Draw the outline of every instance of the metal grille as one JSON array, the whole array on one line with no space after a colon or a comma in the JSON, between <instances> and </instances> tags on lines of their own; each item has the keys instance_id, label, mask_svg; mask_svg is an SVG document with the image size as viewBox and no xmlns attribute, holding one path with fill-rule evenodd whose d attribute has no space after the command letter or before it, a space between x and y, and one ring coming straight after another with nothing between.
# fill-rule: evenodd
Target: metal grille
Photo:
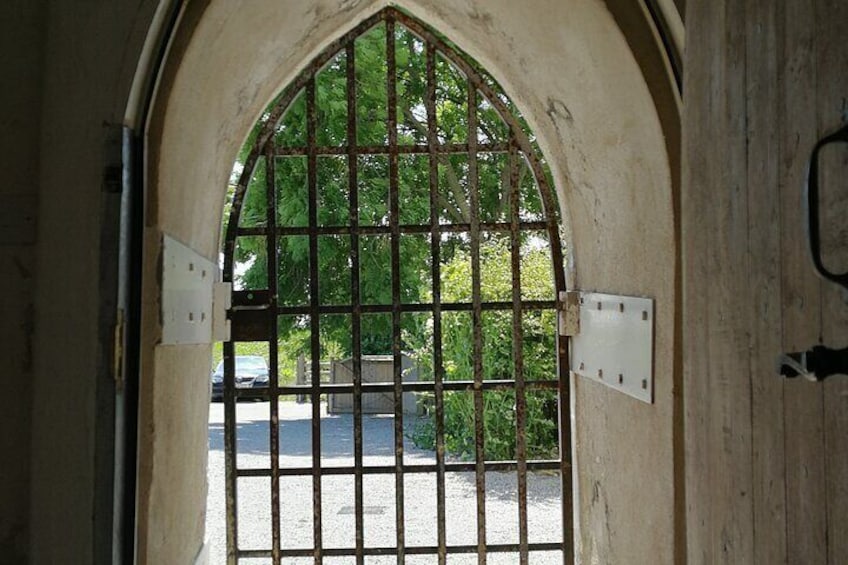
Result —
<instances>
[{"instance_id":1,"label":"metal grille","mask_svg":"<svg viewBox=\"0 0 848 565\"><path fill-rule=\"evenodd\" d=\"M523 564L537 551L557 552L565 563L573 563L568 361L566 338L555 337L555 370L547 379L528 379L525 375L524 320L528 313L559 310L559 295L565 288L556 203L543 167L531 141L497 85L448 42L416 20L389 7L354 28L319 55L267 110L246 153L224 238L224 281L237 280L236 251L241 237L263 241L267 273L266 288L234 290L231 310L232 340L224 344L224 394L228 564L259 557L275 565L300 556L320 563L326 558L348 556L363 564L369 556L396 556L399 564L411 555L430 555L442 565L450 554L476 555L480 564L492 553L514 553ZM357 63L356 39L376 28L385 29L386 106L384 143L359 143ZM424 97L417 105L421 127L412 143L399 143L397 34L401 29L417 38L426 61ZM528 528L528 472L559 472L562 495L562 532L558 540L531 544ZM270 479L270 537L266 549L245 549L238 547L238 478L261 477ZM334 394L353 395L353 466L322 466L322 397ZM263 469L238 467L236 403L239 399L269 399L269 465ZM486 479L490 472L513 472L517 477L518 543L487 544ZM345 548L327 547L322 538L322 477L353 476L353 496L348 508L355 516L355 545ZM311 467L280 466L280 396L301 395L311 400ZM347 119L345 140L336 144L320 138L317 78L324 67L343 53ZM393 399L394 465L367 465L364 457L363 394L386 393ZM280 495L281 477L312 478L312 548L284 549L280 535L287 527ZM503 461L486 460L484 420L484 395L493 391L513 391L515 398L515 459ZM474 473L477 544L448 544L445 475L458 472ZM423 545L406 535L405 475L436 474L436 545ZM404 461L404 394L428 395L435 427L435 464L411 464ZM364 483L367 476L394 477L395 545L367 546L364 531L366 514ZM279 317L284 316L309 324L310 385L280 385L278 370ZM560 457L529 460L526 440L528 395L538 391L557 392L556 420ZM350 322L352 382L321 382L321 324L327 315L344 315ZM439 131L437 65L445 60L467 84L466 140L447 139ZM432 379L410 383L403 378L402 316L417 313L427 315L432 324ZM389 316L393 382L364 382L362 341L364 316ZM473 453L470 461L448 457L445 443L446 395L459 392L473 395ZM485 378L483 320L487 312L510 312L512 374L507 378ZM466 315L471 324L472 379L452 380L446 373L442 348L444 318L455 313ZM343 302L321 299L322 274L318 259L321 239L330 235L350 243L344 269L350 272L349 298ZM279 158L305 158L306 225L280 221L280 194L277 186ZM412 235L428 240L431 287L427 301L405 301L401 267L403 238ZM522 243L534 234L549 247L554 291L549 298L528 298L522 291ZM406 155L426 159L429 218L416 222L404 220L399 168ZM301 302L280 299L278 288L281 242L287 238L300 238L308 255L307 289ZM318 160L333 157L346 166L348 211L344 222L320 220L321 190ZM388 239L390 300L365 300L361 287L363 242L369 238ZM384 219L362 222L360 175L364 157L386 159L388 200ZM500 236L509 242L510 296L491 299L482 292L486 265L481 264L481 240ZM469 248L471 280L469 300L443 300L443 242L450 237ZM237 342L267 342L270 370L268 387L239 389L234 378ZM468 195L467 215L457 221L439 213L446 207L439 167L452 157L462 159L464 173L461 185ZM502 165L504 212L500 217L482 213L480 178L481 156L498 156ZM279 143L279 125L294 104L305 105L305 130L302 144ZM256 174L264 174L265 216L250 224L242 221L246 196ZM520 185L525 174L539 192L541 213L522 218ZM497 116L506 129L504 139L479 134L481 108Z\"/></svg>"}]
</instances>

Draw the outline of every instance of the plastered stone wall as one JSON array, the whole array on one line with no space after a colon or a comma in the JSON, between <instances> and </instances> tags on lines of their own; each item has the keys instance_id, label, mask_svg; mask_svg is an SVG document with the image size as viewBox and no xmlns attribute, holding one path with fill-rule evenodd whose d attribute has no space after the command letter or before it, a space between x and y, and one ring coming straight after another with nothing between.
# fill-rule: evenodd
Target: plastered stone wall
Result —
<instances>
[{"instance_id":1,"label":"plastered stone wall","mask_svg":"<svg viewBox=\"0 0 848 565\"><path fill-rule=\"evenodd\" d=\"M0 188L0 316L0 358L3 364L5 394L0 395L0 411L4 421L0 428L0 477L0 563L20 563L27 559L31 440L29 436L33 370L34 289L37 280L36 266L39 146L40 76L43 8L40 2L16 0L0 4L0 59L3 63L5 87L0 90L0 160L4 173Z\"/></svg>"},{"instance_id":2,"label":"plastered stone wall","mask_svg":"<svg viewBox=\"0 0 848 565\"><path fill-rule=\"evenodd\" d=\"M664 133L652 96L626 40L603 2L586 0L540 1L529 6L504 0L449 2L426 1L398 3L449 37L491 72L527 117L553 169L572 242L569 278L576 288L649 296L656 299L655 404L646 405L587 381L574 382L574 439L580 555L584 563L673 563L679 539L676 518L680 473L675 467L675 310L676 260L673 181ZM234 157L253 123L267 103L322 47L356 22L385 5L376 1L302 2L213 0L188 7L158 94L149 134L151 184L148 204L149 240L145 297L151 304L158 300L156 246L162 231L189 245L210 259L216 258L224 191ZM184 378L199 382L208 378L207 367L156 349L157 321L152 315L145 322L148 381L158 383L147 399L145 432L169 411L183 408L168 401L172 393L159 375L180 371ZM146 467L140 479L150 493L141 526L149 530L144 539L153 539L161 516L186 511L181 498L159 484L170 479ZM143 442L144 460L156 461L167 444L155 430ZM171 439L194 449L204 438L199 430L193 440L187 435ZM179 472L193 473L184 465Z\"/></svg>"},{"instance_id":3,"label":"plastered stone wall","mask_svg":"<svg viewBox=\"0 0 848 565\"><path fill-rule=\"evenodd\" d=\"M21 455L22 462L3 466L4 480L0 488L0 540L3 560L40 564L105 562L95 499L111 488L97 472L97 432L98 326L102 175L109 132L137 109L127 105L157 4L156 0L93 0L87 3L6 1L1 8L3 75L14 80L0 94L3 105L4 202L35 206L36 233L24 242L0 241L0 259L3 271L0 334L9 367L20 370L14 401L4 396L2 443ZM656 404L643 406L586 382L575 382L575 437L581 552L585 563L670 563L675 549L674 413L672 396L675 258L672 183L663 131L638 65L608 9L600 0L538 1L528 5L501 0L425 1L399 3L450 37L485 66L502 84L530 121L553 168L574 243L570 279L579 288L649 295L657 299ZM158 345L158 245L164 231L214 259L225 182L238 147L266 102L328 41L384 4L378 1L191 1L172 51L174 66L165 72L148 134L150 167L146 237L139 510L141 563L189 563L200 547L205 474L208 346L176 347Z\"/></svg>"},{"instance_id":4,"label":"plastered stone wall","mask_svg":"<svg viewBox=\"0 0 848 565\"><path fill-rule=\"evenodd\" d=\"M100 294L101 209L104 165L108 162L109 136L124 119L129 91L156 1L96 0L84 2L22 2L3 3L1 22L4 30L2 57L4 72L21 62L35 78L8 83L4 74L4 97L25 97L28 107L13 106L15 120L24 125L2 133L12 147L19 147L20 163L25 163L38 183L36 257L30 257L38 280L26 282L26 292L34 294L32 403L26 402L27 373L12 376L12 387L24 390L19 402L31 409L31 424L19 428L4 410L4 427L11 426L22 442L31 439L29 478L29 562L33 564L76 564L111 561L111 548L101 541L109 542L111 522L98 522L103 516L95 507L95 500L109 499L113 487L109 477L95 472L99 465L96 446L98 413L96 405L100 350L98 308L105 297ZM15 167L4 167L4 175L20 181L14 190L27 190L27 184L14 173ZM29 350L23 342L14 351L10 359L22 360ZM3 474L16 467L3 462ZM15 323L27 323L23 315Z\"/></svg>"},{"instance_id":5,"label":"plastered stone wall","mask_svg":"<svg viewBox=\"0 0 848 565\"><path fill-rule=\"evenodd\" d=\"M206 470L208 446L207 435L209 382L206 368L211 357L211 347L202 345L181 347L158 345L154 352L155 379L149 379L143 390L145 398L143 413L149 423L142 432L146 440L143 453L148 454L142 461L142 476L154 476L155 480L142 482L139 494L139 514L151 518L140 524L138 547L138 563L193 563L203 544L207 491Z\"/></svg>"}]
</instances>

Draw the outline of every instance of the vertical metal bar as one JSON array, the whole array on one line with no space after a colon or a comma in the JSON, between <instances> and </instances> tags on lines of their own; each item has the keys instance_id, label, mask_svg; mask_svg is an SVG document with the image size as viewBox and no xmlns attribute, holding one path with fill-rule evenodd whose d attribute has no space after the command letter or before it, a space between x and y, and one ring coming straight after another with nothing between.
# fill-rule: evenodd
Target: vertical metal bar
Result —
<instances>
[{"instance_id":1,"label":"vertical metal bar","mask_svg":"<svg viewBox=\"0 0 848 565\"><path fill-rule=\"evenodd\" d=\"M436 432L436 451L437 473L436 479L437 509L437 529L438 561L439 565L446 565L446 506L445 473L444 402L443 382L444 374L442 351L440 257L441 230L439 220L439 206L438 157L436 153L437 140L436 107L436 75L435 71L436 51L433 43L427 42L426 51L426 90L425 103L427 118L429 172L432 289L433 315L433 355Z\"/></svg>"},{"instance_id":2,"label":"vertical metal bar","mask_svg":"<svg viewBox=\"0 0 848 565\"><path fill-rule=\"evenodd\" d=\"M223 345L224 378L223 383L225 475L226 533L227 565L238 565L238 536L236 447L235 372L235 343L227 340ZM247 179L243 178L236 192L227 227L224 244L224 264L222 279L227 282L233 282L234 258L236 249L238 221L244 194L247 186ZM247 172L243 177L247 177Z\"/></svg>"},{"instance_id":3,"label":"vertical metal bar","mask_svg":"<svg viewBox=\"0 0 848 565\"><path fill-rule=\"evenodd\" d=\"M310 230L309 239L309 257L310 279L309 283L311 342L311 397L312 409L311 422L312 448L313 508L313 548L314 562L319 565L323 560L322 535L321 415L320 384L320 331L318 281L318 239L316 228L318 224L317 203L316 105L316 92L314 74L306 84L307 124L308 194L308 218Z\"/></svg>"},{"instance_id":4,"label":"vertical metal bar","mask_svg":"<svg viewBox=\"0 0 848 565\"><path fill-rule=\"evenodd\" d=\"M95 480L93 503L92 526L94 534L92 558L94 562L117 562L121 542L120 519L120 507L125 489L121 488L124 437L119 431L123 425L123 373L120 368L123 358L123 336L125 325L126 301L120 298L126 286L125 268L128 237L126 231L126 205L130 196L124 190L133 186L127 182L133 177L129 171L127 140L133 139L122 125L108 125L108 148L105 181L109 188L101 192L100 205L99 256L101 257L98 282L101 296L98 305L98 338L101 343L113 343L112 347L103 347L98 349L95 394L94 444Z\"/></svg>"},{"instance_id":5,"label":"vertical metal bar","mask_svg":"<svg viewBox=\"0 0 848 565\"><path fill-rule=\"evenodd\" d=\"M280 502L279 447L278 356L278 331L277 318L274 314L277 310L277 295L278 291L277 280L277 231L276 220L277 214L275 180L275 157L273 136L265 146L266 176L266 207L267 235L266 240L267 278L269 290L269 360L269 384L270 434L271 503L272 553L273 565L280 565Z\"/></svg>"},{"instance_id":6,"label":"vertical metal bar","mask_svg":"<svg viewBox=\"0 0 848 565\"><path fill-rule=\"evenodd\" d=\"M397 106L395 32L395 19L390 16L386 22L387 86L388 101L387 116L389 163L389 195L391 243L392 329L392 345L394 392L395 485L396 505L397 563L402 565L405 559L404 492L403 460L404 456L402 368L400 324L401 320L400 297L400 252L398 164L397 127Z\"/></svg>"},{"instance_id":7,"label":"vertical metal bar","mask_svg":"<svg viewBox=\"0 0 848 565\"><path fill-rule=\"evenodd\" d=\"M561 318L557 315L557 336L558 414L562 515L563 532L562 549L564 565L574 565L574 530L572 478L573 469L570 456L572 447L570 382L569 341L560 327ZM563 256L555 197L549 185L540 160L531 158L528 154L528 163L533 171L542 200L549 239L553 266L556 297L556 311L562 311L561 297L566 290Z\"/></svg>"},{"instance_id":8,"label":"vertical metal bar","mask_svg":"<svg viewBox=\"0 0 848 565\"><path fill-rule=\"evenodd\" d=\"M569 455L571 450L570 385L568 350L569 345L567 337L563 335L558 326L557 331L557 344L558 348L557 365L559 385L559 436L561 467L561 485L563 536L563 565L574 565L574 542L572 475L572 467Z\"/></svg>"},{"instance_id":9,"label":"vertical metal bar","mask_svg":"<svg viewBox=\"0 0 848 565\"><path fill-rule=\"evenodd\" d=\"M362 392L361 315L359 233L358 210L358 159L357 148L355 50L355 45L352 40L346 47L346 72L348 121L347 125L348 153L349 219L351 227L351 277L353 374L354 396L353 401L354 453L355 543L357 565L364 565L364 519L363 496L363 444L362 421Z\"/></svg>"},{"instance_id":10,"label":"vertical metal bar","mask_svg":"<svg viewBox=\"0 0 848 565\"><path fill-rule=\"evenodd\" d=\"M574 565L574 530L572 478L573 468L571 462L571 413L569 341L560 327L561 318L557 316L557 354L559 437L562 516L563 532L562 549L564 565ZM540 160L531 158L528 154L529 164L533 172L542 200L552 258L556 297L556 310L561 311L563 307L561 302L563 294L566 290L562 246L560 238L555 196L549 185Z\"/></svg>"},{"instance_id":11,"label":"vertical metal bar","mask_svg":"<svg viewBox=\"0 0 848 565\"><path fill-rule=\"evenodd\" d=\"M521 268L519 218L520 209L519 202L519 158L516 145L510 141L508 157L510 212L510 243L511 253L513 320L512 335L513 347L516 412L516 450L519 515L519 557L521 565L527 565L528 561L527 479L526 421L526 403L523 355L523 334L521 300Z\"/></svg>"},{"instance_id":12,"label":"vertical metal bar","mask_svg":"<svg viewBox=\"0 0 848 565\"><path fill-rule=\"evenodd\" d=\"M231 340L223 343L224 379L224 401L225 423L224 437L225 447L225 467L227 530L227 565L237 565L237 539L238 526L237 521L237 485L236 462L236 421L234 380L235 374L235 367L234 344Z\"/></svg>"},{"instance_id":13,"label":"vertical metal bar","mask_svg":"<svg viewBox=\"0 0 848 565\"><path fill-rule=\"evenodd\" d=\"M482 565L486 564L486 531L485 488L486 482L485 467L484 420L484 397L482 387L483 376L482 357L482 322L481 301L480 231L477 153L477 90L469 80L467 84L468 92L468 182L470 201L470 236L472 279L472 344L474 385L473 389L475 420L475 456L476 466L475 470L477 493L477 535L478 563Z\"/></svg>"},{"instance_id":14,"label":"vertical metal bar","mask_svg":"<svg viewBox=\"0 0 848 565\"><path fill-rule=\"evenodd\" d=\"M117 447L116 470L120 495L116 502L116 524L117 532L115 565L133 564L136 539L136 531L138 440L140 336L141 301L140 297L141 273L141 234L145 220L142 205L144 195L142 174L144 153L140 134L124 125L123 158L123 188L121 198L121 227L119 265L118 307L126 313L123 340L123 366L118 368L123 372L123 387L118 399L118 411L115 424L120 438Z\"/></svg>"}]
</instances>

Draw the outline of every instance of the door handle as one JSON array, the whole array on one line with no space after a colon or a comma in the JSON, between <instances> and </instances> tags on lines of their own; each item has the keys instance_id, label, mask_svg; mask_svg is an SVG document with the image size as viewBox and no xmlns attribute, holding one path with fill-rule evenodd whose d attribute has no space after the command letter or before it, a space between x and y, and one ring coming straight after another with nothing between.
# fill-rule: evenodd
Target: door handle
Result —
<instances>
[{"instance_id":1,"label":"door handle","mask_svg":"<svg viewBox=\"0 0 848 565\"><path fill-rule=\"evenodd\" d=\"M816 272L824 279L840 285L848 290L848 272L840 273L833 273L824 265L821 254L821 242L819 208L819 181L818 160L821 149L828 145L836 143L848 143L848 124L834 133L819 140L813 149L808 166L808 171L804 202L807 214L807 237L811 256Z\"/></svg>"}]
</instances>

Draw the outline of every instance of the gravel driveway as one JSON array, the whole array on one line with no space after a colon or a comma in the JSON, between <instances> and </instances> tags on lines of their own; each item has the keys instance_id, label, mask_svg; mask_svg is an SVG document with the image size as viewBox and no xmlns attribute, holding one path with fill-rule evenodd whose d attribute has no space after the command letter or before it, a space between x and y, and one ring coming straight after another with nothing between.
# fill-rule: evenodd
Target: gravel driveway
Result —
<instances>
[{"instance_id":1,"label":"gravel driveway","mask_svg":"<svg viewBox=\"0 0 848 565\"><path fill-rule=\"evenodd\" d=\"M210 405L208 492L206 532L210 545L210 565L225 564L226 547L224 491L223 404L214 403ZM325 547L355 547L354 482L353 476L325 476L322 480L323 543ZM239 544L242 549L266 549L270 547L270 478L241 478L238 485L239 509ZM515 473L489 472L486 477L487 543L518 543L517 481ZM406 545L436 545L436 475L428 473L407 475L405 479ZM395 546L395 496L394 477L389 474L364 477L364 533L366 546ZM560 487L558 475L531 473L528 477L528 521L531 543L557 541L561 535ZM282 477L281 481L282 527L283 548L307 548L312 546L312 477ZM446 473L446 532L448 545L476 544L476 506L474 473ZM267 468L269 464L268 402L237 404L238 436L238 465L243 468ZM281 446L280 466L285 467L311 467L311 404L280 402ZM322 411L322 466L353 466L353 420L351 415L328 415ZM366 465L394 465L393 416L367 416L363 417L364 461ZM407 438L404 457L406 463L435 463L434 452L418 449ZM518 562L517 554L490 554L488 562L494 565L511 565ZM562 561L558 554L531 553L530 563L553 564ZM448 558L450 564L477 564L476 555L455 555ZM411 565L437 563L436 556L411 556L405 561ZM366 557L366 563L377 565L397 563L395 557ZM326 564L354 564L354 557L324 558ZM271 565L270 559L243 559L242 564ZM287 565L312 565L312 559L286 560Z\"/></svg>"}]
</instances>

